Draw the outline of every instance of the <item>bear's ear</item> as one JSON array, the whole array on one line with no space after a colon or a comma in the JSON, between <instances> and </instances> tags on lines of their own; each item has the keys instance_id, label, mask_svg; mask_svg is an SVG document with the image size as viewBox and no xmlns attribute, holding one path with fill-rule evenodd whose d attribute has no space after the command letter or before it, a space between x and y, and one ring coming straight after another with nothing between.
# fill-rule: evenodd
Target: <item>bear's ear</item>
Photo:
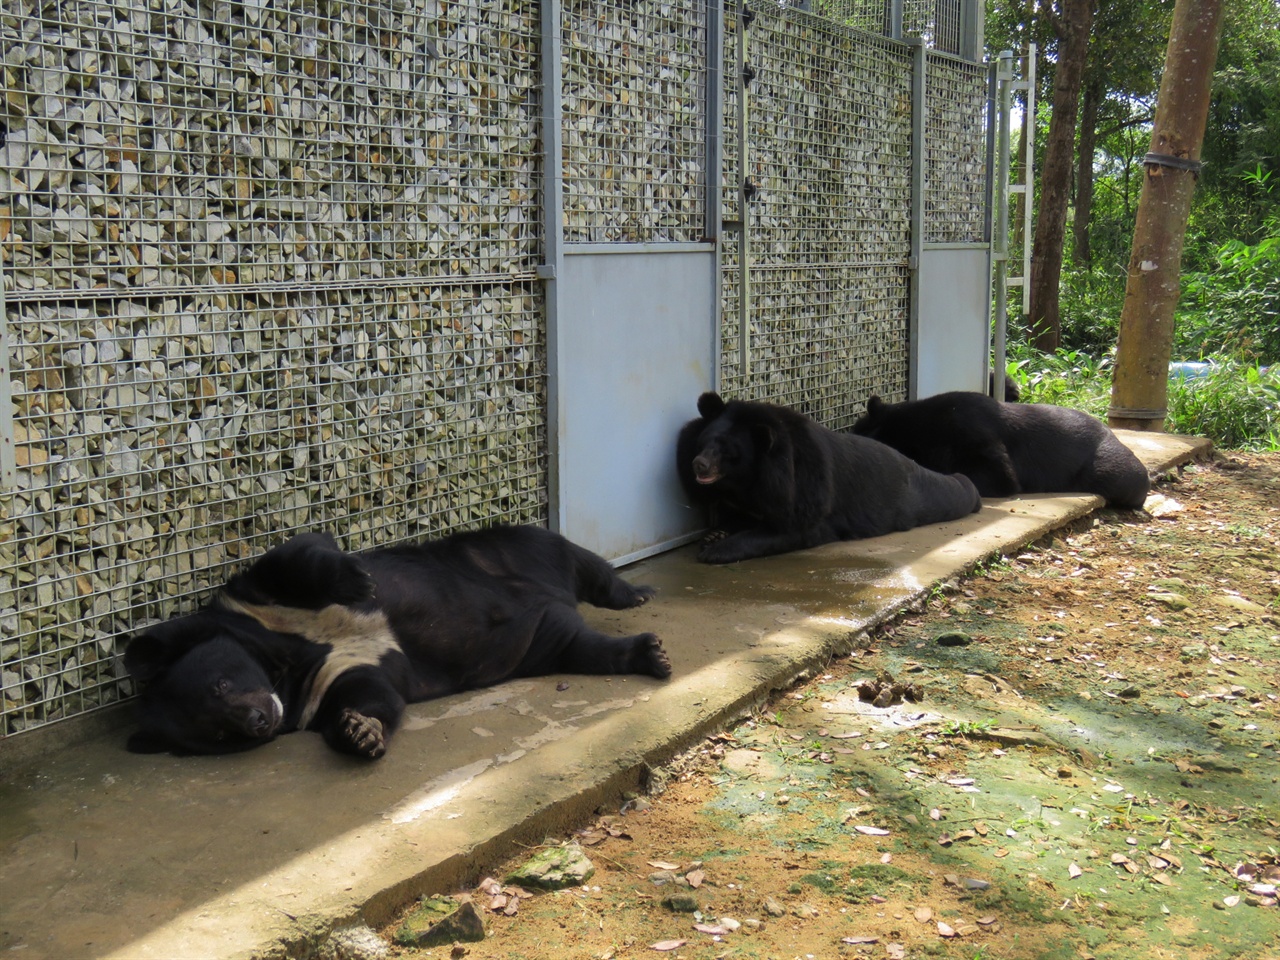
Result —
<instances>
[{"instance_id":1,"label":"bear's ear","mask_svg":"<svg viewBox=\"0 0 1280 960\"><path fill-rule=\"evenodd\" d=\"M194 647L212 638L217 628L214 621L199 613L157 624L129 641L123 659L124 666L132 678L144 682L150 681L161 675L174 663Z\"/></svg>"},{"instance_id":2,"label":"bear's ear","mask_svg":"<svg viewBox=\"0 0 1280 960\"><path fill-rule=\"evenodd\" d=\"M768 452L772 450L777 439L774 427L770 422L758 422L751 425L752 435L760 452Z\"/></svg>"},{"instance_id":3,"label":"bear's ear","mask_svg":"<svg viewBox=\"0 0 1280 960\"><path fill-rule=\"evenodd\" d=\"M724 410L726 405L722 398L714 391L708 391L701 394L697 403L698 412L706 419L713 419L719 416Z\"/></svg>"},{"instance_id":4,"label":"bear's ear","mask_svg":"<svg viewBox=\"0 0 1280 960\"><path fill-rule=\"evenodd\" d=\"M884 404L882 400L876 395L871 395L867 402L867 414L873 417L876 416L883 410Z\"/></svg>"}]
</instances>

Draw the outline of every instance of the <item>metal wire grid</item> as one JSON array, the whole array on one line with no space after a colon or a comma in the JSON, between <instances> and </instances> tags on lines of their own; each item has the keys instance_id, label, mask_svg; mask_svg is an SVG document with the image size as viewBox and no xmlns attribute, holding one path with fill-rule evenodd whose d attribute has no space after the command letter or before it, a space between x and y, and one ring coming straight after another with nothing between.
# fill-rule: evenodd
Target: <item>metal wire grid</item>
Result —
<instances>
[{"instance_id":1,"label":"metal wire grid","mask_svg":"<svg viewBox=\"0 0 1280 960\"><path fill-rule=\"evenodd\" d=\"M7 168L0 174L6 321L11 347L17 485L0 496L0 735L102 707L130 692L114 658L117 634L184 609L239 562L300 528L331 528L353 549L495 521L546 522L545 330L538 262L536 107L527 102L535 83L537 6L347 7L342 21L269 8L166 4L164 12L80 2L45 9L6 0L4 86Z\"/></svg>"},{"instance_id":2,"label":"metal wire grid","mask_svg":"<svg viewBox=\"0 0 1280 960\"><path fill-rule=\"evenodd\" d=\"M986 131L987 71L985 66L930 54L926 67L925 241L933 243L980 243L985 240L986 184Z\"/></svg>"},{"instance_id":3,"label":"metal wire grid","mask_svg":"<svg viewBox=\"0 0 1280 960\"><path fill-rule=\"evenodd\" d=\"M564 186L564 239L571 241L694 241L704 234L707 45L706 6L701 0L577 0L566 5L562 33Z\"/></svg>"},{"instance_id":4,"label":"metal wire grid","mask_svg":"<svg viewBox=\"0 0 1280 960\"><path fill-rule=\"evenodd\" d=\"M478 0L441 7L429 0L400 4L351 2L332 18L318 15L309 0L278 5L206 5L176 0L130 6L79 0L44 7L29 0L6 0L4 92L9 118L0 191L8 208L6 245L14 289L180 286L253 282L342 281L416 275L440 265L480 275L523 270L536 255L538 234L530 144L536 136L536 113L527 102L534 87L536 4L529 0L502 11Z\"/></svg>"},{"instance_id":5,"label":"metal wire grid","mask_svg":"<svg viewBox=\"0 0 1280 960\"><path fill-rule=\"evenodd\" d=\"M901 0L901 35L922 37L931 48L954 54L961 53L962 8L975 0ZM812 8L834 22L875 34L890 35L892 3L888 0L813 0ZM791 6L800 5L792 1Z\"/></svg>"},{"instance_id":6,"label":"metal wire grid","mask_svg":"<svg viewBox=\"0 0 1280 960\"><path fill-rule=\"evenodd\" d=\"M903 35L922 37L932 49L954 54L960 53L961 41L961 7L965 0L903 0Z\"/></svg>"},{"instance_id":7,"label":"metal wire grid","mask_svg":"<svg viewBox=\"0 0 1280 960\"><path fill-rule=\"evenodd\" d=\"M795 406L831 426L848 426L862 410L868 393L895 394L905 391L907 373L908 259L910 235L910 54L904 47L804 13L766 7L750 27L751 63L757 72L751 87L746 172L760 189L750 211L751 282L749 372L740 366L736 256L726 256L721 378L728 392ZM738 150L726 149L726 164L737 162ZM737 183L737 171L725 180Z\"/></svg>"}]
</instances>

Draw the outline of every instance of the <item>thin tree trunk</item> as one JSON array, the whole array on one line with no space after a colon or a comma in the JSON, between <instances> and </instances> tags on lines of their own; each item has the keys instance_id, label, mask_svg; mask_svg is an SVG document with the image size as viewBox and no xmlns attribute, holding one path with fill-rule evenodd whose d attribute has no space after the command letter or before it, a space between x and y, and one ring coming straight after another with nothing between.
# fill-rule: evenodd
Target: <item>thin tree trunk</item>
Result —
<instances>
[{"instance_id":1,"label":"thin tree trunk","mask_svg":"<svg viewBox=\"0 0 1280 960\"><path fill-rule=\"evenodd\" d=\"M1043 352L1052 352L1060 345L1061 335L1059 292L1069 195L1074 164L1076 124L1090 32L1094 13L1093 0L1063 0L1061 14L1054 14L1045 1L1040 7L1049 19L1059 39L1052 97L1053 108L1041 176L1040 202L1032 253L1030 337L1035 348Z\"/></svg>"},{"instance_id":2,"label":"thin tree trunk","mask_svg":"<svg viewBox=\"0 0 1280 960\"><path fill-rule=\"evenodd\" d=\"M1208 112L1212 77L1223 17L1223 0L1176 0L1168 47L1136 221L1120 328L1108 421L1111 426L1150 431L1161 431L1167 411L1168 364L1173 340L1173 318L1178 299L1182 248Z\"/></svg>"},{"instance_id":3,"label":"thin tree trunk","mask_svg":"<svg viewBox=\"0 0 1280 960\"><path fill-rule=\"evenodd\" d=\"M1105 90L1101 78L1091 77L1085 84L1082 102L1077 157L1076 194L1073 222L1073 258L1075 263L1086 268L1091 266L1090 232L1094 185L1094 161L1097 122Z\"/></svg>"}]
</instances>

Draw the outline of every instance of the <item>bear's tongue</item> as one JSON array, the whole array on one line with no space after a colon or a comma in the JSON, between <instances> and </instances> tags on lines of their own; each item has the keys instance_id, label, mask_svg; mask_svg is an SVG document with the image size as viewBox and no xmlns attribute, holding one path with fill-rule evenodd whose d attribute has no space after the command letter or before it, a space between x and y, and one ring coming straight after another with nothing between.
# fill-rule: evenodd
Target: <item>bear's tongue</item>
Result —
<instances>
[{"instance_id":1,"label":"bear's tongue","mask_svg":"<svg viewBox=\"0 0 1280 960\"><path fill-rule=\"evenodd\" d=\"M717 474L697 474L695 478L698 483L705 485L716 482L719 479Z\"/></svg>"}]
</instances>

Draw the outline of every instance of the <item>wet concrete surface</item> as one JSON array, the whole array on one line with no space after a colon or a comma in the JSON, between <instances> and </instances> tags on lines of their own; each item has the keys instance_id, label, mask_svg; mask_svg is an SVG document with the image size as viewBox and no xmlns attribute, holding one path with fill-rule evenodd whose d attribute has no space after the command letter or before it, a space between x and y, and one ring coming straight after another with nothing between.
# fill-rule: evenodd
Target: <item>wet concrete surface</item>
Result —
<instances>
[{"instance_id":1,"label":"wet concrete surface","mask_svg":"<svg viewBox=\"0 0 1280 960\"><path fill-rule=\"evenodd\" d=\"M629 612L587 611L589 621L610 633L653 631L663 638L675 670L671 680L566 676L525 680L412 706L385 759L371 763L338 756L310 732L290 735L249 753L218 757L135 755L125 752L123 728L13 763L17 751L0 754L0 949L26 958L311 956L333 929L359 922L380 923L416 896L453 889L522 843L535 843L643 784L645 772L854 644L859 634L977 561L1022 545L1102 506L1097 497L1040 495L985 503L983 511L956 522L723 567L697 564L693 546L632 565L623 574L660 590L650 605ZM1121 431L1122 438L1156 472L1209 453L1205 440Z\"/></svg>"}]
</instances>

